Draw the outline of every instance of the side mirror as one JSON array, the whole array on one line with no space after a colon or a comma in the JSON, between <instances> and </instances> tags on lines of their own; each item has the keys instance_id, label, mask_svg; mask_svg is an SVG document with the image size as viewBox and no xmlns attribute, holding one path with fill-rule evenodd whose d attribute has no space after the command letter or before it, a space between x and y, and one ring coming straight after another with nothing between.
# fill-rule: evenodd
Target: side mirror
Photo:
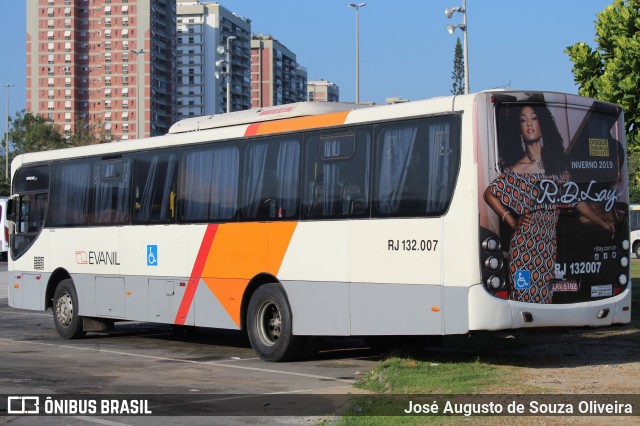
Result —
<instances>
[{"instance_id":1,"label":"side mirror","mask_svg":"<svg viewBox=\"0 0 640 426\"><path fill-rule=\"evenodd\" d=\"M6 220L7 220L11 222L15 222L15 213L14 209L16 204L14 201L14 197L7 200L5 215Z\"/></svg>"}]
</instances>

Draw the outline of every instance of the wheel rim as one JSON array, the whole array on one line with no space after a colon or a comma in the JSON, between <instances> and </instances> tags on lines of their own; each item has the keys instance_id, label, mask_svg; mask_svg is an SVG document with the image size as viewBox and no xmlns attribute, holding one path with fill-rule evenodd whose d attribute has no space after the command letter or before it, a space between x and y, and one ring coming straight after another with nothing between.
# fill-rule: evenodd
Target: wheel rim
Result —
<instances>
[{"instance_id":1,"label":"wheel rim","mask_svg":"<svg viewBox=\"0 0 640 426\"><path fill-rule=\"evenodd\" d=\"M73 319L73 304L71 296L67 292L61 294L57 301L56 306L56 314L57 320L60 325L64 327L68 327Z\"/></svg>"},{"instance_id":2,"label":"wheel rim","mask_svg":"<svg viewBox=\"0 0 640 426\"><path fill-rule=\"evenodd\" d=\"M266 345L271 346L278 342L281 332L281 326L282 324L280 311L276 305L271 301L264 301L258 309L256 319L256 327L261 341Z\"/></svg>"}]
</instances>

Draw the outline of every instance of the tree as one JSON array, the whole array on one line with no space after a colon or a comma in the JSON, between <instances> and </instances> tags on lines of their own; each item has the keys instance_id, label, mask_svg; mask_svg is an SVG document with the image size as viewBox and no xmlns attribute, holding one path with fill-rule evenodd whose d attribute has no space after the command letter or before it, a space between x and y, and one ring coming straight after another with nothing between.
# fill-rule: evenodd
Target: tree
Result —
<instances>
[{"instance_id":1,"label":"tree","mask_svg":"<svg viewBox=\"0 0 640 426\"><path fill-rule=\"evenodd\" d=\"M580 42L568 47L565 51L573 63L574 80L580 86L578 94L616 103L625 110L625 126L628 137L628 144L635 149L640 149L640 72L640 4L640 0L615 0L606 9L598 14L595 23L596 34L595 41L597 45L595 50L584 42Z\"/></svg>"},{"instance_id":2,"label":"tree","mask_svg":"<svg viewBox=\"0 0 640 426\"><path fill-rule=\"evenodd\" d=\"M595 27L596 33L595 42L597 46L593 49L583 41L567 47L565 51L573 63L574 80L579 86L578 94L616 103L624 109L627 139L630 191L630 202L640 202L640 75L638 71L640 67L640 0L614 0L612 4L596 16Z\"/></svg>"},{"instance_id":3,"label":"tree","mask_svg":"<svg viewBox=\"0 0 640 426\"><path fill-rule=\"evenodd\" d=\"M453 83L451 93L455 95L460 95L465 93L465 80L464 61L462 45L458 36L455 48L453 69L452 76Z\"/></svg>"},{"instance_id":4,"label":"tree","mask_svg":"<svg viewBox=\"0 0 640 426\"><path fill-rule=\"evenodd\" d=\"M20 154L30 152L36 152L62 148L70 146L63 136L58 126L54 123L41 115L37 115L23 111L17 113L16 117L11 120L11 127L9 133L9 139L12 141L14 154Z\"/></svg>"},{"instance_id":5,"label":"tree","mask_svg":"<svg viewBox=\"0 0 640 426\"><path fill-rule=\"evenodd\" d=\"M87 122L83 119L76 121L76 131L67 139L55 123L41 115L37 115L24 111L16 112L16 117L11 119L10 123L9 138L12 142L13 147L9 157L9 165L15 156L23 153L44 151L63 148L108 142L112 141L112 135L110 131L105 129L102 122ZM5 178L5 160L3 154L0 166L0 195L7 196L10 192L10 184Z\"/></svg>"},{"instance_id":6,"label":"tree","mask_svg":"<svg viewBox=\"0 0 640 426\"><path fill-rule=\"evenodd\" d=\"M113 137L109 129L107 131L101 121L95 122L87 122L85 119L81 118L76 121L75 132L71 137L69 141L71 146L80 146L104 143L112 141Z\"/></svg>"}]
</instances>

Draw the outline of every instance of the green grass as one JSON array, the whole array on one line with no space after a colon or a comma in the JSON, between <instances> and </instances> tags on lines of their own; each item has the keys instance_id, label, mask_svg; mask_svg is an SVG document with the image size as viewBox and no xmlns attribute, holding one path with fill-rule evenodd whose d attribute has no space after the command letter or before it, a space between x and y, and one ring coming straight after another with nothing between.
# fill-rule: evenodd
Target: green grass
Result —
<instances>
[{"instance_id":1,"label":"green grass","mask_svg":"<svg viewBox=\"0 0 640 426\"><path fill-rule=\"evenodd\" d=\"M631 275L632 279L636 280L640 280L640 259L634 259L632 260L631 261Z\"/></svg>"},{"instance_id":2,"label":"green grass","mask_svg":"<svg viewBox=\"0 0 640 426\"><path fill-rule=\"evenodd\" d=\"M631 317L633 322L636 326L640 326L640 259L633 259L631 262L632 291L632 302Z\"/></svg>"},{"instance_id":3,"label":"green grass","mask_svg":"<svg viewBox=\"0 0 640 426\"><path fill-rule=\"evenodd\" d=\"M366 374L357 382L356 387L379 393L410 394L471 394L499 383L505 373L502 369L479 361L471 362L464 362L442 363L427 361L422 361L409 358L392 357L382 362L372 371Z\"/></svg>"},{"instance_id":4,"label":"green grass","mask_svg":"<svg viewBox=\"0 0 640 426\"><path fill-rule=\"evenodd\" d=\"M404 411L408 406L412 394L416 396L416 402L420 404L433 402L426 395L436 395L475 394L502 385L507 378L508 374L506 369L485 363L478 360L472 361L444 362L439 361L421 360L411 357L392 356L378 364L376 368L362 376L355 386L362 389L374 392L377 396L369 396L361 395L355 396L347 413L339 420L338 425L406 425L444 423L456 421L455 417L429 416L404 416ZM383 399L378 396L386 395ZM437 354L433 359L438 359Z\"/></svg>"}]
</instances>

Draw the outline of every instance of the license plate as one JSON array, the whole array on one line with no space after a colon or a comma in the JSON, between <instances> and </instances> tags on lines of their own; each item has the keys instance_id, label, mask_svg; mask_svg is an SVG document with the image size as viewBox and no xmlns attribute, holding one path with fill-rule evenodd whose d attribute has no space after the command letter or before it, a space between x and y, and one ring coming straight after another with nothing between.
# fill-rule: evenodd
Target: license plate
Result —
<instances>
[{"instance_id":1,"label":"license plate","mask_svg":"<svg viewBox=\"0 0 640 426\"><path fill-rule=\"evenodd\" d=\"M575 280L564 280L562 281L557 281L552 283L552 292L579 292L579 283Z\"/></svg>"}]
</instances>

